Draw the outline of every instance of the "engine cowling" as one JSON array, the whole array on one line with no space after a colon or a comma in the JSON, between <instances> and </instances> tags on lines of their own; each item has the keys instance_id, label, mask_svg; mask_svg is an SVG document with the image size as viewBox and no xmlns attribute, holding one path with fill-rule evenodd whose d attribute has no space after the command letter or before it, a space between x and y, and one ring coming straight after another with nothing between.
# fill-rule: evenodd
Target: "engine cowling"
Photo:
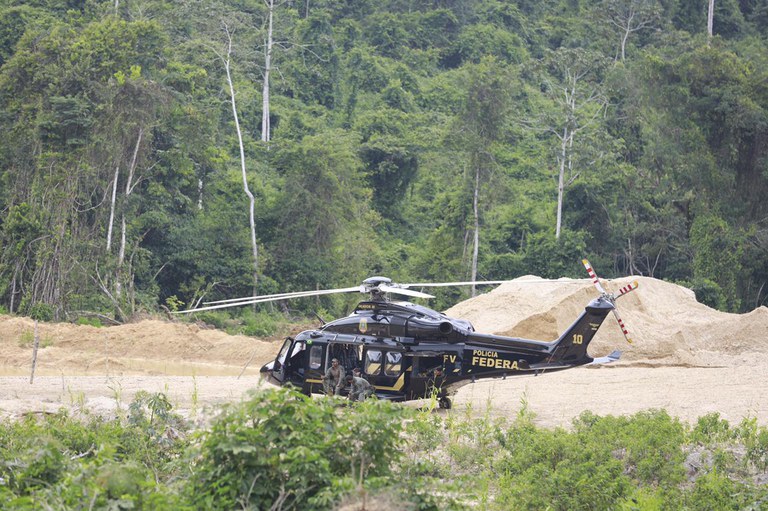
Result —
<instances>
[{"instance_id":1,"label":"engine cowling","mask_svg":"<svg viewBox=\"0 0 768 511\"><path fill-rule=\"evenodd\" d=\"M467 332L448 321L444 320L437 320L414 316L405 321L403 336L418 339L429 339L440 340L450 342L460 342L466 339Z\"/></svg>"}]
</instances>

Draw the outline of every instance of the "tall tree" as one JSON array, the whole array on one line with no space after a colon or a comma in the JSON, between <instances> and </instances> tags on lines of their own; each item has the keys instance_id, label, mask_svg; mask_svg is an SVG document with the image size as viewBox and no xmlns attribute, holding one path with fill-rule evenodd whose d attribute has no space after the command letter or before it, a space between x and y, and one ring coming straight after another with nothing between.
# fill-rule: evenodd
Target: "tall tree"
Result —
<instances>
[{"instance_id":1,"label":"tall tree","mask_svg":"<svg viewBox=\"0 0 768 511\"><path fill-rule=\"evenodd\" d=\"M256 295L259 276L259 253L256 232L255 209L255 197L249 187L243 136L239 120L234 82L232 77L231 64L233 45L233 36L229 28L225 24L224 29L227 38L225 53L217 53L224 66L232 112L233 120L235 126L238 142L240 167L242 179L243 189L249 201L249 216L250 234L253 263L253 291Z\"/></svg>"},{"instance_id":2,"label":"tall tree","mask_svg":"<svg viewBox=\"0 0 768 511\"><path fill-rule=\"evenodd\" d=\"M267 21L266 40L264 46L264 62L263 75L262 98L262 113L261 136L262 141L268 143L271 138L270 111L270 74L272 70L272 55L274 43L273 36L273 22L275 6L274 0L264 0L267 7Z\"/></svg>"},{"instance_id":3,"label":"tall tree","mask_svg":"<svg viewBox=\"0 0 768 511\"><path fill-rule=\"evenodd\" d=\"M587 50L562 48L554 52L543 62L545 71L541 76L544 93L551 105L534 114L535 118L524 121L524 124L549 133L557 140L556 158L558 171L557 182L557 210L555 232L556 240L561 236L564 190L579 176L579 172L574 166L575 155L580 148L576 140L583 131L596 128L607 104L607 99L603 91L599 78L603 65L603 59L598 55Z\"/></svg>"},{"instance_id":4,"label":"tall tree","mask_svg":"<svg viewBox=\"0 0 768 511\"><path fill-rule=\"evenodd\" d=\"M481 222L481 192L484 185L489 181L492 171L497 165L493 152L493 145L500 141L509 106L509 91L510 77L505 67L500 65L494 58L487 58L477 65L470 66L464 71L468 73L467 96L459 120L465 150L468 154L469 172L472 194L472 252L470 266L470 279L474 282L477 278ZM472 296L477 292L472 285Z\"/></svg>"}]
</instances>

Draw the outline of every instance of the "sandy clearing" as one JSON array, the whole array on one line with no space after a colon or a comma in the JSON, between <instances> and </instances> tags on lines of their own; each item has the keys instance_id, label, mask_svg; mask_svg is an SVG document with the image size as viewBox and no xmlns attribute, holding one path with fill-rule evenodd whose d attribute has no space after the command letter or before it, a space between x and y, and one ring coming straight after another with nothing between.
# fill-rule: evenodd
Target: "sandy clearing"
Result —
<instances>
[{"instance_id":1,"label":"sandy clearing","mask_svg":"<svg viewBox=\"0 0 768 511\"><path fill-rule=\"evenodd\" d=\"M768 382L768 308L762 307L747 314L726 314L697 303L690 290L651 278L638 278L641 288L619 301L620 312L631 332L635 343L628 345L610 316L590 346L590 353L597 357L618 348L625 352L620 362L605 367L587 367L556 373L479 382L460 388L449 413L514 417L525 401L541 426L566 426L585 409L601 415L632 414L642 410L664 408L671 414L691 423L704 414L715 412L735 424L745 417L755 417L760 424L768 424L768 393L762 392ZM258 368L275 356L281 342L228 335L200 324L150 319L118 327L98 328L61 323L38 325L43 348L39 351L34 383L30 384L32 320L0 315L0 417L17 418L29 413L54 412L63 406L73 412L111 416L128 406L137 391L165 392L179 412L194 418L204 409L245 398L248 390L261 386ZM448 315L469 319L478 331L545 340L552 339L572 322L596 292L588 279L549 281L524 276L447 310ZM607 289L617 289L634 279L628 278L602 282Z\"/></svg>"}]
</instances>

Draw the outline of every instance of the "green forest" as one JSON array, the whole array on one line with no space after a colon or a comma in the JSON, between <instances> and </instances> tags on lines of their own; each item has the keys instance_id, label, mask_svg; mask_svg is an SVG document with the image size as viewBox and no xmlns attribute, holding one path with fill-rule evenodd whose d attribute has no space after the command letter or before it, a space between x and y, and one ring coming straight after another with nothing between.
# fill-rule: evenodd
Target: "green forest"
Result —
<instances>
[{"instance_id":1,"label":"green forest","mask_svg":"<svg viewBox=\"0 0 768 511\"><path fill-rule=\"evenodd\" d=\"M744 312L767 303L768 289L768 5L762 0L431 0L113 0L0 0L0 306L3 311L63 321L88 310L126 321L141 313L188 308L203 300L357 285L371 275L386 275L400 282L514 278L522 275L587 277L579 261L587 256L601 276L645 275L694 288L700 301L724 311ZM341 298L290 306L338 312L346 306ZM432 306L444 307L467 295L467 290L444 290Z\"/></svg>"}]
</instances>

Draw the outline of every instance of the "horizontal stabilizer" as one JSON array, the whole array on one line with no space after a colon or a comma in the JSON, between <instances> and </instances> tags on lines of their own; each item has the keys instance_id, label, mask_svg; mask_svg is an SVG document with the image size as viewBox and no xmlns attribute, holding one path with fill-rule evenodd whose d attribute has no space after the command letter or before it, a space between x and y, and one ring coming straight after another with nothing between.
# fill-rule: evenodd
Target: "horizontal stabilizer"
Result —
<instances>
[{"instance_id":1,"label":"horizontal stabilizer","mask_svg":"<svg viewBox=\"0 0 768 511\"><path fill-rule=\"evenodd\" d=\"M622 352L618 350L614 350L613 352L608 355L603 357L595 358L589 365L599 364L600 365L609 363L614 362L620 359Z\"/></svg>"}]
</instances>

